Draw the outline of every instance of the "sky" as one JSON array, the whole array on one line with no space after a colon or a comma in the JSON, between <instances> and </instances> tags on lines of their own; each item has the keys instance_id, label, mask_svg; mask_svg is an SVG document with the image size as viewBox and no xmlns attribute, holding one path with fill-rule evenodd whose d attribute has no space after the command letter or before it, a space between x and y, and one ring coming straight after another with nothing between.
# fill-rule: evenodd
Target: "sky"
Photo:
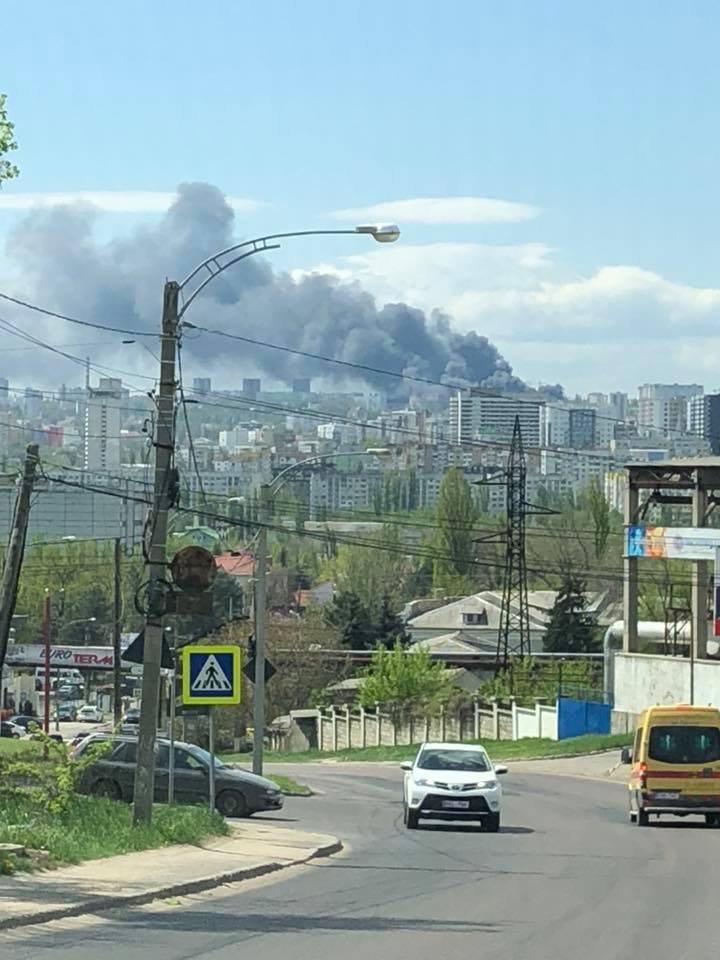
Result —
<instances>
[{"instance_id":1,"label":"sky","mask_svg":"<svg viewBox=\"0 0 720 960\"><path fill-rule=\"evenodd\" d=\"M526 383L562 383L568 392L628 390L644 382L701 382L709 389L720 387L720 191L719 59L716 54L720 9L715 2L513 2L400 0L276 1L270 5L228 0L102 3L4 0L0 8L5 33L0 78L19 148L13 157L22 175L0 189L0 290L62 311L83 309L83 262L74 260L73 292L42 288L43 259L54 252L18 241L52 204L77 202L89 210L85 243L100 247L107 261L116 243L155 229L182 183L209 183L223 191L235 215L233 233L242 238L289 230L334 228L371 221L397 221L403 234L394 246L375 245L366 237L329 237L292 241L271 256L274 268L301 280L322 272L342 284L357 283L381 304L398 301L447 315L454 330L487 336ZM58 322L52 329L55 343L77 344L83 337ZM139 371L153 360L138 348L128 364ZM3 307L0 315L31 326L29 315Z\"/></svg>"}]
</instances>

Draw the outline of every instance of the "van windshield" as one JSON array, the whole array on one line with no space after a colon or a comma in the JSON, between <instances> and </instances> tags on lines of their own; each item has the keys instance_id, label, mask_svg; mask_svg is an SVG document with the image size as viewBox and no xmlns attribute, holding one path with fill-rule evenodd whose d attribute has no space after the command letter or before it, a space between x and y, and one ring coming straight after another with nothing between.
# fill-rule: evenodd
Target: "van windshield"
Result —
<instances>
[{"instance_id":1,"label":"van windshield","mask_svg":"<svg viewBox=\"0 0 720 960\"><path fill-rule=\"evenodd\" d=\"M695 726L673 726L656 726L651 729L648 750L649 758L660 762L682 764L701 764L720 760L720 729L715 727Z\"/></svg>"}]
</instances>

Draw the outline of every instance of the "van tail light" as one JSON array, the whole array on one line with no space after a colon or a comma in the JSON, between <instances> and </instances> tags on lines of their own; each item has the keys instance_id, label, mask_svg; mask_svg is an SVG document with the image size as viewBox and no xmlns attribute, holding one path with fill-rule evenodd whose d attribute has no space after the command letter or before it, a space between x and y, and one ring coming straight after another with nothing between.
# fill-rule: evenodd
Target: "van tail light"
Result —
<instances>
[{"instance_id":1,"label":"van tail light","mask_svg":"<svg viewBox=\"0 0 720 960\"><path fill-rule=\"evenodd\" d=\"M639 765L639 780L641 789L645 789L647 786L647 764L643 762Z\"/></svg>"}]
</instances>

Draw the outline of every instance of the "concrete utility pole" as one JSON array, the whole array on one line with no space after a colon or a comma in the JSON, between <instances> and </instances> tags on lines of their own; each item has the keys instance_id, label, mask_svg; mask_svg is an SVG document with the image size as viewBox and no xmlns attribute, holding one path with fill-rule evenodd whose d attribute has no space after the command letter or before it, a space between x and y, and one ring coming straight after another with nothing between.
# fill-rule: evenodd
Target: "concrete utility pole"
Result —
<instances>
[{"instance_id":1,"label":"concrete utility pole","mask_svg":"<svg viewBox=\"0 0 720 960\"><path fill-rule=\"evenodd\" d=\"M113 615L113 646L114 662L113 685L113 699L114 721L115 725L120 723L122 716L121 663L121 557L121 538L114 538L114 592Z\"/></svg>"},{"instance_id":2,"label":"concrete utility pole","mask_svg":"<svg viewBox=\"0 0 720 960\"><path fill-rule=\"evenodd\" d=\"M30 508L30 499L34 483L37 465L39 460L39 448L37 444L31 444L27 446L22 482L17 495L14 513L0 586L0 677L5 661L10 629L15 608L19 578L23 559Z\"/></svg>"},{"instance_id":3,"label":"concrete utility pole","mask_svg":"<svg viewBox=\"0 0 720 960\"><path fill-rule=\"evenodd\" d=\"M255 589L255 622L254 627L255 651L255 672L253 702L253 774L262 775L263 767L265 712L265 649L267 616L266 593L267 555L267 527L270 517L270 485L262 484L260 491L258 542L256 554Z\"/></svg>"},{"instance_id":4,"label":"concrete utility pole","mask_svg":"<svg viewBox=\"0 0 720 960\"><path fill-rule=\"evenodd\" d=\"M144 651L141 708L139 729L133 817L135 824L150 824L154 794L154 753L158 715L165 592L163 586L167 572L166 557L166 544L170 491L174 484L173 471L176 374L175 370L179 321L178 310L179 284L174 281L166 281L164 289L160 377L155 454L154 492L149 551L150 580L148 594L148 607L144 632Z\"/></svg>"}]
</instances>

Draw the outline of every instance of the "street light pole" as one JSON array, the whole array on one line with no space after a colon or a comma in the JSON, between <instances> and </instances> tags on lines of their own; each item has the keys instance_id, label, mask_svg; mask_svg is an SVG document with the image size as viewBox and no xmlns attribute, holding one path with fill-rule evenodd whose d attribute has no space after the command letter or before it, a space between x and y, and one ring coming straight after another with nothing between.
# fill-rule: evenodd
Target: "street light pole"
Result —
<instances>
[{"instance_id":1,"label":"street light pole","mask_svg":"<svg viewBox=\"0 0 720 960\"><path fill-rule=\"evenodd\" d=\"M344 234L366 234L379 243L393 243L401 233L395 224L359 225L352 229L297 231L265 236L235 244L205 259L181 283L166 281L164 289L157 430L155 441L155 467L149 562L148 606L144 631L143 678L135 780L133 820L136 825L147 825L151 822L154 793L154 755L159 699L163 617L165 601L166 550L168 513L171 504L170 489L176 487L173 468L176 376L175 367L180 325L192 328L183 318L188 308L212 280L231 266L249 257L279 248L281 240L297 237ZM263 691L258 709L264 711ZM262 666L264 681L264 660Z\"/></svg>"}]
</instances>

